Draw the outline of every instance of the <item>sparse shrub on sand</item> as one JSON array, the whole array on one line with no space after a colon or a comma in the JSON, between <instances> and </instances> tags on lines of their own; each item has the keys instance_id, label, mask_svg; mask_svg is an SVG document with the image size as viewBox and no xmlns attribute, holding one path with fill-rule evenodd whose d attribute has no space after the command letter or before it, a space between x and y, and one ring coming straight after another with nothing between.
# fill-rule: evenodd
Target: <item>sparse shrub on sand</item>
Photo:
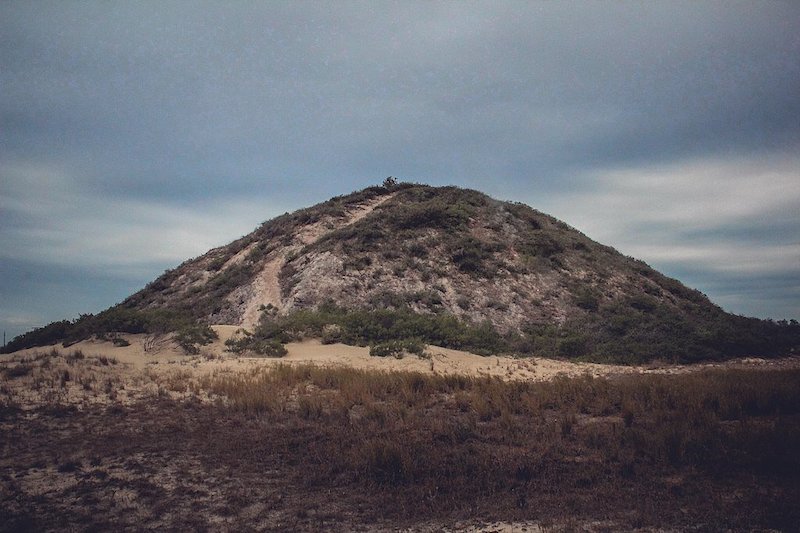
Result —
<instances>
[{"instance_id":1,"label":"sparse shrub on sand","mask_svg":"<svg viewBox=\"0 0 800 533\"><path fill-rule=\"evenodd\" d=\"M123 347L130 346L130 342L126 339L122 337L118 336L114 336L112 339L112 342L115 346L119 347Z\"/></svg>"},{"instance_id":2,"label":"sparse shrub on sand","mask_svg":"<svg viewBox=\"0 0 800 533\"><path fill-rule=\"evenodd\" d=\"M210 327L204 325L194 324L183 327L175 333L175 342L188 354L194 355L199 354L199 347L208 345L219 337Z\"/></svg>"},{"instance_id":3,"label":"sparse shrub on sand","mask_svg":"<svg viewBox=\"0 0 800 533\"><path fill-rule=\"evenodd\" d=\"M267 339L247 333L238 338L233 338L229 339L225 342L226 348L230 352L242 355L248 355L268 357L284 357L288 352L281 342L275 339Z\"/></svg>"},{"instance_id":4,"label":"sparse shrub on sand","mask_svg":"<svg viewBox=\"0 0 800 533\"><path fill-rule=\"evenodd\" d=\"M416 339L404 339L400 340L392 340L372 345L369 352L371 356L385 357L390 356L400 359L406 354L414 354L420 356L424 355L424 343Z\"/></svg>"},{"instance_id":5,"label":"sparse shrub on sand","mask_svg":"<svg viewBox=\"0 0 800 533\"><path fill-rule=\"evenodd\" d=\"M110 340L118 345L124 345L125 341L116 335L120 333L161 335L172 332L181 333L188 344L202 344L204 339L213 338L214 333L207 326L199 324L185 312L168 309L156 309L138 310L116 306L95 315L84 315L73 321L59 321L31 331L15 338L4 348L7 353L22 349L61 342L65 347L94 336L98 338Z\"/></svg>"},{"instance_id":6,"label":"sparse shrub on sand","mask_svg":"<svg viewBox=\"0 0 800 533\"><path fill-rule=\"evenodd\" d=\"M338 342L357 346L378 345L391 342L405 343L410 350L405 351L419 354L421 345L432 344L449 348L470 350L476 353L488 355L503 351L507 346L505 339L487 322L476 325L461 320L453 315L444 313L434 314L417 313L404 306L398 309L358 310L348 310L327 303L316 310L302 310L279 316L263 312L258 326L252 335L252 341L241 341L244 350L247 343L259 339L285 343L306 338L319 338L327 344ZM425 297L428 293L421 292L419 298Z\"/></svg>"}]
</instances>

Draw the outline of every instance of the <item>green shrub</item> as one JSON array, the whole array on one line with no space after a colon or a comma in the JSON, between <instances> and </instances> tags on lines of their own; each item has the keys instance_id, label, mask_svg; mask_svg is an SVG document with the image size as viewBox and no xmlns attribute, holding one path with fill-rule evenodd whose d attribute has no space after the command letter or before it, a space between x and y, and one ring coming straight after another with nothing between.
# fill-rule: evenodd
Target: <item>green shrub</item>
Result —
<instances>
[{"instance_id":1,"label":"green shrub","mask_svg":"<svg viewBox=\"0 0 800 533\"><path fill-rule=\"evenodd\" d=\"M36 346L45 346L63 341L68 335L73 326L72 322L65 320L61 320L36 329L18 336L8 342L3 351L9 353L19 350Z\"/></svg>"},{"instance_id":2,"label":"green shrub","mask_svg":"<svg viewBox=\"0 0 800 533\"><path fill-rule=\"evenodd\" d=\"M518 244L517 247L520 253L532 257L549 258L564 251L563 247L557 238L545 233L537 232L528 239Z\"/></svg>"},{"instance_id":3,"label":"green shrub","mask_svg":"<svg viewBox=\"0 0 800 533\"><path fill-rule=\"evenodd\" d=\"M417 313L405 306L398 309L384 309L372 310L362 309L348 310L327 303L316 310L301 310L282 316L263 316L252 337L259 339L268 339L283 343L304 338L320 338L326 343L340 342L351 345L367 346L392 341L405 341L409 339L418 339L420 343L434 344L449 348L470 350L482 354L492 354L506 349L507 345L504 339L489 322L476 325L465 322L450 314L445 313L429 314Z\"/></svg>"},{"instance_id":4,"label":"green shrub","mask_svg":"<svg viewBox=\"0 0 800 533\"><path fill-rule=\"evenodd\" d=\"M226 256L218 256L210 261L207 266L205 270L212 272L217 272L222 268L229 258Z\"/></svg>"},{"instance_id":5,"label":"green shrub","mask_svg":"<svg viewBox=\"0 0 800 533\"><path fill-rule=\"evenodd\" d=\"M112 342L115 346L119 347L123 347L130 346L130 342L125 339L125 338L117 336L112 337Z\"/></svg>"},{"instance_id":6,"label":"green shrub","mask_svg":"<svg viewBox=\"0 0 800 533\"><path fill-rule=\"evenodd\" d=\"M597 311L599 307L599 298L596 292L590 289L582 288L574 295L574 301L577 306L588 311Z\"/></svg>"},{"instance_id":7,"label":"green shrub","mask_svg":"<svg viewBox=\"0 0 800 533\"><path fill-rule=\"evenodd\" d=\"M199 346L203 346L209 344L219 336L210 327L203 325L190 325L182 328L176 332L175 340L180 347L188 354L194 355L199 353Z\"/></svg>"},{"instance_id":8,"label":"green shrub","mask_svg":"<svg viewBox=\"0 0 800 533\"><path fill-rule=\"evenodd\" d=\"M342 331L340 326L336 324L328 324L323 327L321 339L322 344L332 344L341 342L342 338Z\"/></svg>"},{"instance_id":9,"label":"green shrub","mask_svg":"<svg viewBox=\"0 0 800 533\"><path fill-rule=\"evenodd\" d=\"M656 309L658 304L656 300L650 296L644 295L638 295L630 298L629 303L631 307L640 311L646 312L650 312Z\"/></svg>"},{"instance_id":10,"label":"green shrub","mask_svg":"<svg viewBox=\"0 0 800 533\"><path fill-rule=\"evenodd\" d=\"M169 309L157 309L139 310L116 306L95 315L84 315L71 322L66 320L55 322L17 337L6 345L5 351L9 352L37 346L43 346L60 342L67 346L94 336L112 339L116 333L141 334L139 333L160 334L177 331L196 323L187 313Z\"/></svg>"},{"instance_id":11,"label":"green shrub","mask_svg":"<svg viewBox=\"0 0 800 533\"><path fill-rule=\"evenodd\" d=\"M582 336L575 334L559 340L558 345L558 355L566 357L578 357L584 355L586 351L586 339Z\"/></svg>"},{"instance_id":12,"label":"green shrub","mask_svg":"<svg viewBox=\"0 0 800 533\"><path fill-rule=\"evenodd\" d=\"M225 343L227 350L233 353L240 354L249 353L255 355L267 357L283 357L288 353L287 349L277 339L268 339L257 337L246 332L245 335L236 339L232 338L227 340Z\"/></svg>"},{"instance_id":13,"label":"green shrub","mask_svg":"<svg viewBox=\"0 0 800 533\"><path fill-rule=\"evenodd\" d=\"M255 354L267 357L284 357L288 352L286 348L280 342L273 340L267 340L257 339L250 345L250 350Z\"/></svg>"},{"instance_id":14,"label":"green shrub","mask_svg":"<svg viewBox=\"0 0 800 533\"><path fill-rule=\"evenodd\" d=\"M383 357L392 356L398 359L402 358L405 353L415 354L421 356L424 354L424 344L420 341L416 339L403 339L401 340L393 340L375 344L370 347L370 356L374 356Z\"/></svg>"},{"instance_id":15,"label":"green shrub","mask_svg":"<svg viewBox=\"0 0 800 533\"><path fill-rule=\"evenodd\" d=\"M415 242L408 246L408 253L413 257L420 258L424 258L428 256L428 251L426 247L420 243Z\"/></svg>"},{"instance_id":16,"label":"green shrub","mask_svg":"<svg viewBox=\"0 0 800 533\"><path fill-rule=\"evenodd\" d=\"M473 237L469 236L458 240L450 245L451 258L453 262L462 272L485 277L491 279L496 274L498 266L494 260L494 252L498 251L501 247L497 245L488 244Z\"/></svg>"}]
</instances>

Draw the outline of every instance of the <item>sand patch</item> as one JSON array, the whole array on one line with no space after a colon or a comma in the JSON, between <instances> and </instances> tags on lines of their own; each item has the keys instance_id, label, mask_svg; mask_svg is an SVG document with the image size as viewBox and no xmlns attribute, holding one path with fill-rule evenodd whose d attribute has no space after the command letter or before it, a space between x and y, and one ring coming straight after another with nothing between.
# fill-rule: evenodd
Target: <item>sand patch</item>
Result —
<instances>
[{"instance_id":1,"label":"sand patch","mask_svg":"<svg viewBox=\"0 0 800 533\"><path fill-rule=\"evenodd\" d=\"M260 319L262 306L271 305L279 309L282 307L281 292L279 281L279 276L281 269L285 263L285 258L281 256L273 259L265 264L262 270L256 277L252 285L255 296L249 301L243 315L242 326L247 329L253 329Z\"/></svg>"},{"instance_id":2,"label":"sand patch","mask_svg":"<svg viewBox=\"0 0 800 533\"><path fill-rule=\"evenodd\" d=\"M671 365L627 366L569 362L538 357L484 356L436 346L427 346L425 356L407 355L401 358L369 356L369 348L339 344L322 344L318 339L286 344L287 356L280 358L238 356L226 351L225 341L236 335L239 325L212 326L220 338L201 348L199 355L188 356L173 341L171 336L124 335L130 346L117 346L108 341L86 340L66 348L59 345L20 351L0 359L0 403L16 404L28 408L55 403L80 407L95 404L129 404L143 399L165 397L182 400L214 401L202 385L207 376L254 371L279 365L312 365L392 372L417 372L430 375L462 375L474 377L490 377L508 381L542 382L557 378L582 376L605 377L628 374L674 374L722 368L735 369L781 369L800 368L800 357L773 359L748 358L718 363L687 365Z\"/></svg>"},{"instance_id":3,"label":"sand patch","mask_svg":"<svg viewBox=\"0 0 800 533\"><path fill-rule=\"evenodd\" d=\"M487 356L431 345L426 347L426 356L406 355L402 358L369 356L369 347L352 346L341 344L323 344L316 339L287 343L287 356L279 358L237 356L226 350L225 342L234 336L242 327L234 325L214 325L213 329L220 338L206 346L201 347L199 356L188 356L168 336L136 335L122 335L131 345L121 347L107 341L85 340L64 349L61 345L22 350L8 356L7 363L55 350L66 355L80 350L88 358L110 357L134 369L143 369L147 367L190 366L196 372L208 372L221 369L233 370L258 366L284 364L314 364L326 366L341 366L369 370L412 372L494 377L507 380L544 381L559 376L573 376L590 375L596 377L633 373L652 374L672 374L716 368L800 368L800 357L773 359L747 358L724 362L687 365L669 364L634 366L574 362L537 357L522 358L503 355Z\"/></svg>"}]
</instances>

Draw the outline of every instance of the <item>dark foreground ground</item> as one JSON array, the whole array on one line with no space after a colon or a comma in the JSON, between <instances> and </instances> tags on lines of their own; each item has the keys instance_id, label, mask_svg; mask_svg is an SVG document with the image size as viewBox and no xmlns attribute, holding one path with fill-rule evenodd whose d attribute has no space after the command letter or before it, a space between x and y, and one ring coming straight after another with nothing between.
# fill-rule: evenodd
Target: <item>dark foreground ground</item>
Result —
<instances>
[{"instance_id":1,"label":"dark foreground ground","mask_svg":"<svg viewBox=\"0 0 800 533\"><path fill-rule=\"evenodd\" d=\"M225 402L161 400L81 409L53 404L28 412L7 405L0 416L0 531L93 530L274 530L285 531L410 529L427 531L497 522L530 521L555 530L797 530L800 519L800 371L722 371L674 376L631 376L614 379L566 379L537 384L512 384L494 380L296 368L255 375L209 379L204 385Z\"/></svg>"}]
</instances>

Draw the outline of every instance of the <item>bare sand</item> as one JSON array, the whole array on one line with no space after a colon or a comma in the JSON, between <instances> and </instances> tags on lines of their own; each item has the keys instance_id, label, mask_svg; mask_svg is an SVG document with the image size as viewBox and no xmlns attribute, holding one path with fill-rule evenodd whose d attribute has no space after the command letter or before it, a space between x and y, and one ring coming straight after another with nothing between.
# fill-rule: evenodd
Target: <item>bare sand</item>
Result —
<instances>
[{"instance_id":1,"label":"bare sand","mask_svg":"<svg viewBox=\"0 0 800 533\"><path fill-rule=\"evenodd\" d=\"M800 367L800 357L772 360L753 358L740 359L726 362L689 365L653 364L642 366L629 366L571 362L540 357L484 356L431 345L426 347L426 356L406 355L402 358L369 356L369 348L339 344L324 345L318 340L308 340L286 344L288 354L281 358L237 356L226 351L225 341L237 334L238 326L217 325L212 327L220 337L209 345L202 347L199 356L187 356L168 336L136 335L123 336L131 345L119 347L108 341L86 340L65 348L59 345L23 350L10 355L8 361L52 350L68 354L79 350L87 357L111 357L130 370L148 369L161 372L173 367L190 368L195 372L234 371L281 364L312 364L326 366L338 366L369 370L417 372L444 375L458 374L476 377L487 376L508 380L540 381L551 380L558 376L572 377L586 375L597 377L633 373L650 373L667 374L721 367Z\"/></svg>"}]
</instances>

